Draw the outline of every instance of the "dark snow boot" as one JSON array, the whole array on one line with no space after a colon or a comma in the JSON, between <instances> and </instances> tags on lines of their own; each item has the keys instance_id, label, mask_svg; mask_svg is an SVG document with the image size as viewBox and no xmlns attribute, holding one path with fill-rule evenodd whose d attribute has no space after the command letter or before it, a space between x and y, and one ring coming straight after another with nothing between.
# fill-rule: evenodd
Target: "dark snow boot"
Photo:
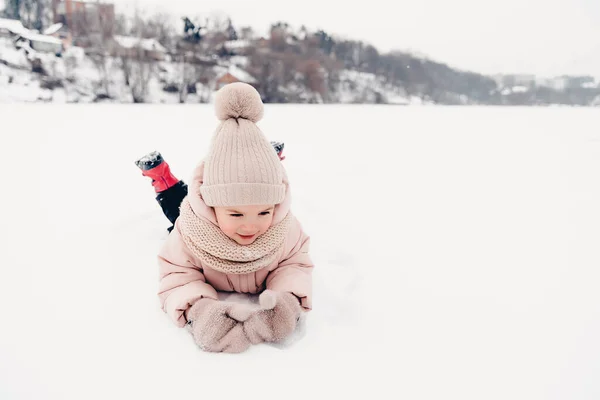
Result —
<instances>
[{"instance_id":1,"label":"dark snow boot","mask_svg":"<svg viewBox=\"0 0 600 400\"><path fill-rule=\"evenodd\" d=\"M141 170L143 175L151 178L153 186L157 194L156 199L160 206L164 214L173 225L180 214L180 206L183 200L187 196L188 190L187 185L173 176L168 165L160 153L155 151L150 153L134 162ZM170 232L175 226L171 226L168 230Z\"/></svg>"},{"instance_id":2,"label":"dark snow boot","mask_svg":"<svg viewBox=\"0 0 600 400\"><path fill-rule=\"evenodd\" d=\"M162 156L159 152L154 151L135 161L135 163L142 171L142 175L152 178L152 184L156 193L164 192L166 190L170 188L180 181L171 173L169 165L165 162Z\"/></svg>"},{"instance_id":3,"label":"dark snow boot","mask_svg":"<svg viewBox=\"0 0 600 400\"><path fill-rule=\"evenodd\" d=\"M273 147L277 153L278 156L281 161L282 161L286 158L282 154L284 147L284 143L282 142L271 141L270 143Z\"/></svg>"}]
</instances>

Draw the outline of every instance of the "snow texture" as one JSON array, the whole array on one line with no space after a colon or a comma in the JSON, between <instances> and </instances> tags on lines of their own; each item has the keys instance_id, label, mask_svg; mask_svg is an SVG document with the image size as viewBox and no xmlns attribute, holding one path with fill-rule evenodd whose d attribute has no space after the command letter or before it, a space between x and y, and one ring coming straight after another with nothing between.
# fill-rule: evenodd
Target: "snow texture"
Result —
<instances>
[{"instance_id":1,"label":"snow texture","mask_svg":"<svg viewBox=\"0 0 600 400\"><path fill-rule=\"evenodd\" d=\"M140 48L144 50L151 51L156 51L166 53L167 50L155 39L149 39L127 36L123 36L115 35L114 38L118 45L126 49Z\"/></svg>"},{"instance_id":2,"label":"snow texture","mask_svg":"<svg viewBox=\"0 0 600 400\"><path fill-rule=\"evenodd\" d=\"M0 29L6 30L15 34L18 34L23 33L28 31L22 24L20 20L1 18L0 19Z\"/></svg>"},{"instance_id":3,"label":"snow texture","mask_svg":"<svg viewBox=\"0 0 600 400\"><path fill-rule=\"evenodd\" d=\"M45 35L52 35L58 32L63 26L63 24L61 23L56 23L45 29L43 33Z\"/></svg>"},{"instance_id":4,"label":"snow texture","mask_svg":"<svg viewBox=\"0 0 600 400\"><path fill-rule=\"evenodd\" d=\"M55 45L60 46L62 45L62 41L52 36L44 35L31 32L28 32L21 35L24 38L34 41L51 44Z\"/></svg>"},{"instance_id":5,"label":"snow texture","mask_svg":"<svg viewBox=\"0 0 600 400\"><path fill-rule=\"evenodd\" d=\"M600 115L596 109L550 108L331 106L266 105L265 118L258 124L270 140L286 142L286 166L293 190L293 210L312 239L311 255L314 261L314 307L295 336L282 346L258 345L239 355L209 354L197 349L188 331L176 327L161 310L157 297L158 273L156 254L166 237L169 224L156 203L150 182L132 162L139 156L156 149L162 153L175 175L186 180L207 150L217 123L212 105L159 106L83 105L2 105L0 146L3 150L0 306L0 399L184 399L196 397L215 399L315 399L325 398L501 400L597 400L600 396L600 251L600 131Z\"/></svg>"}]
</instances>

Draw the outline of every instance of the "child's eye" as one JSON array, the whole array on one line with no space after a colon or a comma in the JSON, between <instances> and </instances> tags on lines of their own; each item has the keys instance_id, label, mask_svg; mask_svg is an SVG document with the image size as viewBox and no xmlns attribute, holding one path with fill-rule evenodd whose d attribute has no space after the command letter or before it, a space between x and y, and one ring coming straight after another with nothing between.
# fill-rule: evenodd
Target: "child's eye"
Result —
<instances>
[{"instance_id":1,"label":"child's eye","mask_svg":"<svg viewBox=\"0 0 600 400\"><path fill-rule=\"evenodd\" d=\"M258 215L265 216L270 214L270 212L268 211L264 211L266 212L262 212Z\"/></svg>"},{"instance_id":2,"label":"child's eye","mask_svg":"<svg viewBox=\"0 0 600 400\"><path fill-rule=\"evenodd\" d=\"M241 214L230 214L230 216L235 217L240 217L243 215Z\"/></svg>"}]
</instances>

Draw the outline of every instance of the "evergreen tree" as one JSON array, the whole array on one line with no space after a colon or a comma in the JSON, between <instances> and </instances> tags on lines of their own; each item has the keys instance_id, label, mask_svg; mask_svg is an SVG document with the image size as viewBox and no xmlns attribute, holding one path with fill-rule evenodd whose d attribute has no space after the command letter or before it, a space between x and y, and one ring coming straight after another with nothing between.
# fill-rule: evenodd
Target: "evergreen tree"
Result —
<instances>
[{"instance_id":1,"label":"evergreen tree","mask_svg":"<svg viewBox=\"0 0 600 400\"><path fill-rule=\"evenodd\" d=\"M238 36L236 31L232 23L231 19L229 19L228 22L228 26L226 31L227 37L228 35L228 40L238 40Z\"/></svg>"}]
</instances>

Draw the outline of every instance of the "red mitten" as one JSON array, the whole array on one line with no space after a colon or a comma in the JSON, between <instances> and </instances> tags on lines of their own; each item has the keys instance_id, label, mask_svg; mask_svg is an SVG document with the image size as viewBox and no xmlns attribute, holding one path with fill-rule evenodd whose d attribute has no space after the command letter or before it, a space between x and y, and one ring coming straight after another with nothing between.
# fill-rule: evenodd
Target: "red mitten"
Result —
<instances>
[{"instance_id":1,"label":"red mitten","mask_svg":"<svg viewBox=\"0 0 600 400\"><path fill-rule=\"evenodd\" d=\"M222 352L237 353L245 351L251 345L244 331L242 323L247 320L256 309L249 304L236 303L232 302L224 302L206 298L202 298L191 307L188 313L188 319L192 321L192 333L195 341L203 350L213 352Z\"/></svg>"},{"instance_id":2,"label":"red mitten","mask_svg":"<svg viewBox=\"0 0 600 400\"><path fill-rule=\"evenodd\" d=\"M263 342L273 342L282 340L291 334L295 329L302 311L299 301L293 294L289 293L266 290L260 295L259 300L261 309L250 316L243 324L244 332L252 344L257 344Z\"/></svg>"}]
</instances>

